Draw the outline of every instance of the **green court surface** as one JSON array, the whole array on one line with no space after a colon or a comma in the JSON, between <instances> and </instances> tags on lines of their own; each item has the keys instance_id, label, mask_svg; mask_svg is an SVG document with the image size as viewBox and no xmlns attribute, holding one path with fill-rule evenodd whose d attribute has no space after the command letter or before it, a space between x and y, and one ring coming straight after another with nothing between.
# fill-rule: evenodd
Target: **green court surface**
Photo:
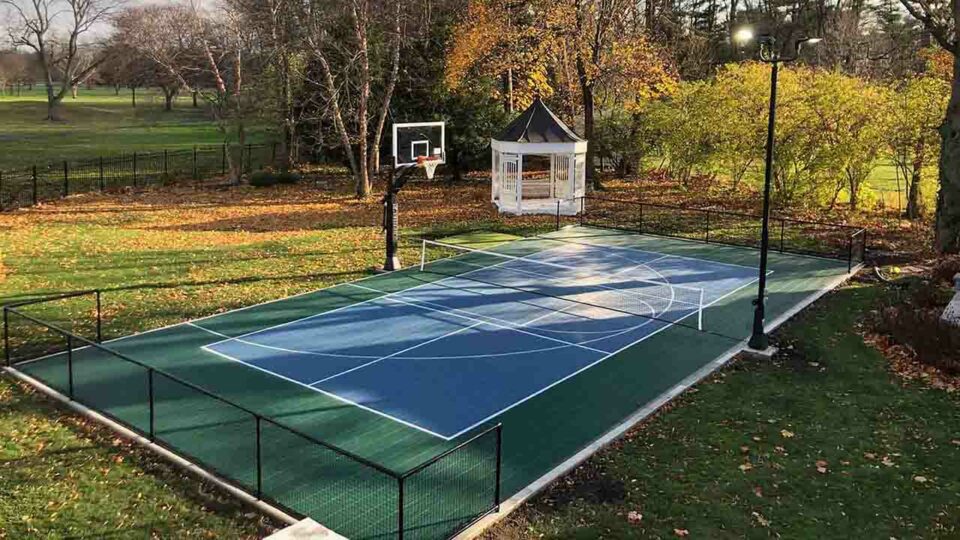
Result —
<instances>
[{"instance_id":1,"label":"green court surface","mask_svg":"<svg viewBox=\"0 0 960 540\"><path fill-rule=\"evenodd\" d=\"M277 423L330 444L396 473L404 473L498 423L502 424L501 500L510 498L601 437L643 407L692 382L709 366L749 336L756 288L754 283L729 292L704 309L704 332L685 324L671 325L513 407L474 430L449 441L263 371L212 354L202 346L421 286L426 281L445 278L411 269L366 278L357 285L345 284L204 319L106 342L105 346L155 369L153 384L155 434L162 443L198 460L251 492L257 491L257 422L252 416L166 378L160 371L185 380L273 421L260 423L262 494L351 538L396 538L399 506L396 478L314 444ZM493 499L495 438L487 435L406 480L404 538L441 538L477 517ZM73 351L73 394L81 401L146 432L150 423L145 369L90 348ZM758 267L759 252L753 249L571 226L538 240L520 240L481 247L521 257L545 248L543 243L588 242L733 265ZM771 252L766 321L776 320L847 276L848 262ZM68 389L66 354L18 364L17 369L65 393Z\"/></svg>"}]
</instances>

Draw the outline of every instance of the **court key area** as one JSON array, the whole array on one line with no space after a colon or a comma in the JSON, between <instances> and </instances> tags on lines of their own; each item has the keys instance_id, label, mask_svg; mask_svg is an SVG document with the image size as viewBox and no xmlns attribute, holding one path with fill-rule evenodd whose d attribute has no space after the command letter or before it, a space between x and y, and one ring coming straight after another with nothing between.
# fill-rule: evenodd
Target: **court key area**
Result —
<instances>
[{"instance_id":1,"label":"court key area","mask_svg":"<svg viewBox=\"0 0 960 540\"><path fill-rule=\"evenodd\" d=\"M382 291L362 280L349 286L378 295L371 299L203 345L204 351L276 376L446 440L457 438L516 406L676 323L701 330L710 305L756 281L757 268L588 241L543 238L519 242L502 250L486 251L424 241L424 257L441 256L417 271L420 284L395 292ZM203 320L191 324L204 329ZM513 255L519 246L525 254Z\"/></svg>"}]
</instances>

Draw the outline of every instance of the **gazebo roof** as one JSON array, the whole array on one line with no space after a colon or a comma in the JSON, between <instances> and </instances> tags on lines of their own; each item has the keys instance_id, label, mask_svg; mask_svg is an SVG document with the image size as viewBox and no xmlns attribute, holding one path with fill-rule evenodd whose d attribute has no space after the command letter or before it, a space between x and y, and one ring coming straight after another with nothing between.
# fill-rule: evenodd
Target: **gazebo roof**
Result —
<instances>
[{"instance_id":1,"label":"gazebo roof","mask_svg":"<svg viewBox=\"0 0 960 540\"><path fill-rule=\"evenodd\" d=\"M498 141L524 143L579 143L586 142L575 133L571 129L553 114L538 95L529 107L512 122L508 126L501 135L494 139Z\"/></svg>"}]
</instances>

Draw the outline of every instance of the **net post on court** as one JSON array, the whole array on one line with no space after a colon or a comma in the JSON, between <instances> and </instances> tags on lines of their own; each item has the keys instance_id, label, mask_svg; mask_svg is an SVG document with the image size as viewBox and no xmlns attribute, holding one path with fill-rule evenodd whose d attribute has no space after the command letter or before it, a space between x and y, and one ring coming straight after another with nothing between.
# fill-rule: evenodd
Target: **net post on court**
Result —
<instances>
[{"instance_id":1,"label":"net post on court","mask_svg":"<svg viewBox=\"0 0 960 540\"><path fill-rule=\"evenodd\" d=\"M434 265L430 271L435 271L436 263L453 262L472 269L452 273L451 276L558 299L569 302L651 319L672 324L680 324L685 315L675 322L662 316L676 305L680 309L690 310L697 315L696 330L704 331L704 289L635 277L621 279L617 276L592 273L568 265L426 239L422 239L420 271L427 271L427 264ZM493 283L470 276L471 272L496 266L506 272L517 272L535 280L535 284L521 285L514 283ZM573 295L545 293L543 283L551 284L571 287L577 292ZM427 249L431 246L446 250L452 254L447 257L427 262ZM515 269L504 267L504 263L512 261L520 262L529 268ZM573 276L559 276L549 274L558 270L572 272ZM478 262L472 262L466 259L471 254L487 259ZM636 284L630 289L618 288L617 284ZM600 283L588 283L583 280L600 280ZM652 302L658 302L662 309L655 308Z\"/></svg>"}]
</instances>

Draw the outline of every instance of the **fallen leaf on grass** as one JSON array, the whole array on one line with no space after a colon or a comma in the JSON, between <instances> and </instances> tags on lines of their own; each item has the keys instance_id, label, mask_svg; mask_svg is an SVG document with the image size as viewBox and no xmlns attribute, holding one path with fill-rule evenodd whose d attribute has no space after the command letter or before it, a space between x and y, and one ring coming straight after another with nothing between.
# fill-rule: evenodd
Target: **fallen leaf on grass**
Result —
<instances>
[{"instance_id":1,"label":"fallen leaf on grass","mask_svg":"<svg viewBox=\"0 0 960 540\"><path fill-rule=\"evenodd\" d=\"M689 531L686 529L674 529L674 534L679 537L685 537L689 535Z\"/></svg>"},{"instance_id":2,"label":"fallen leaf on grass","mask_svg":"<svg viewBox=\"0 0 960 540\"><path fill-rule=\"evenodd\" d=\"M784 429L780 431L780 433L782 437L787 438L792 438L794 437L794 433L788 430Z\"/></svg>"},{"instance_id":3,"label":"fallen leaf on grass","mask_svg":"<svg viewBox=\"0 0 960 540\"><path fill-rule=\"evenodd\" d=\"M818 460L816 463L816 468L817 472L821 474L825 474L827 471L828 462L827 462L823 460Z\"/></svg>"},{"instance_id":4,"label":"fallen leaf on grass","mask_svg":"<svg viewBox=\"0 0 960 540\"><path fill-rule=\"evenodd\" d=\"M628 522L636 524L641 522L643 517L642 514L636 511L630 511L627 515Z\"/></svg>"},{"instance_id":5,"label":"fallen leaf on grass","mask_svg":"<svg viewBox=\"0 0 960 540\"><path fill-rule=\"evenodd\" d=\"M929 480L926 477L919 475L913 478L914 481L918 483L925 483Z\"/></svg>"},{"instance_id":6,"label":"fallen leaf on grass","mask_svg":"<svg viewBox=\"0 0 960 540\"><path fill-rule=\"evenodd\" d=\"M757 521L762 527L766 527L769 526L769 521L762 516L762 515L755 511L751 513Z\"/></svg>"},{"instance_id":7,"label":"fallen leaf on grass","mask_svg":"<svg viewBox=\"0 0 960 540\"><path fill-rule=\"evenodd\" d=\"M739 468L742 472L746 472L752 469L753 468L752 464L748 463L744 463L739 466Z\"/></svg>"}]
</instances>

